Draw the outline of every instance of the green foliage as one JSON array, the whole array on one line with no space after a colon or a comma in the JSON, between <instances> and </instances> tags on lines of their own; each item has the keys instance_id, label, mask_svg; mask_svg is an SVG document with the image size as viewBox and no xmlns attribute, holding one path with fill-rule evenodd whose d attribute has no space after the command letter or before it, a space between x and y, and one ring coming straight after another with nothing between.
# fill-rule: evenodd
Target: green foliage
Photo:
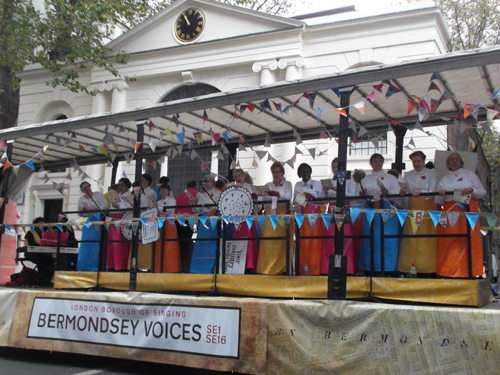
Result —
<instances>
[{"instance_id":1,"label":"green foliage","mask_svg":"<svg viewBox=\"0 0 500 375\"><path fill-rule=\"evenodd\" d=\"M450 50L464 50L487 46L491 46L500 44L500 8L498 0L434 0L435 4L441 7L447 24L451 32Z\"/></svg>"}]
</instances>

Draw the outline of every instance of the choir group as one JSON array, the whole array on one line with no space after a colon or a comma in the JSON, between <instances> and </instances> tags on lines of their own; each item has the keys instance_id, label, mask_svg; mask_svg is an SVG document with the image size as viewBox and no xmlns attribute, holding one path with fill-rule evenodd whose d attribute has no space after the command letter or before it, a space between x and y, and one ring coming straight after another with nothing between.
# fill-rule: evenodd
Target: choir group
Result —
<instances>
[{"instance_id":1,"label":"choir group","mask_svg":"<svg viewBox=\"0 0 500 375\"><path fill-rule=\"evenodd\" d=\"M157 216L170 217L180 214L184 217L191 215L198 217L194 239L192 226L180 224L177 220L165 220L160 238L156 243L145 244L139 243L137 266L139 270L158 272L212 273L215 269L218 249L217 230L207 219L217 214L217 201L226 185L241 186L250 192L261 214L278 215L287 213L318 214L336 212L335 201L339 184L345 184L346 203L343 208L356 207L386 208L391 210L378 211L374 216L364 215L355 221L345 220L343 251L347 259L347 274L356 274L364 272L408 273L411 268L418 270L419 274L447 277L475 277L483 275L483 260L482 241L478 226L471 230L472 261L469 265L466 237L440 237L435 234L467 234L467 223L464 215L455 215L452 222L444 216L437 228L425 212L439 209L448 212L478 211L477 200L487 194L476 174L463 168L463 158L457 153L451 153L446 160L448 172L439 182L435 170L427 168L423 151L417 151L409 155L414 168L400 179L383 170L384 158L378 153L370 157L371 173L363 178L338 178L336 158L331 163L332 179L319 181L311 179L312 169L307 163L300 164L297 171L300 181L293 186L286 180L283 165L276 161L271 167L272 180L263 187L254 187L250 175L241 169L233 170L231 183L222 184L210 175L205 176L202 189L198 190L196 182L190 181L178 197L174 199L166 177L161 178L158 185L153 185L151 176L143 173L136 187L125 177L105 195L92 191L90 184L85 181L80 184L82 195L78 203L78 209L90 222L102 220L102 212L112 208L126 210L132 208L135 193L140 199L142 208L157 209ZM232 223L226 226L224 236L229 239L245 238L246 247L245 273L284 274L289 263L297 275L319 275L328 273L329 258L334 252L335 221L325 222L320 215L307 215L299 229L293 219L286 225L273 225L270 220L256 221L249 227L244 221L239 225ZM114 271L129 270L131 243L122 228L110 224L107 237L105 270ZM83 271L97 271L101 238L101 225L83 227L76 269ZM409 219L401 229L395 209L403 207L421 213L416 230ZM115 211L105 215L115 221L132 214ZM408 198L385 199L390 194L407 194ZM400 233L424 235L431 237L397 237ZM393 236L382 241L383 235ZM435 192L435 196L421 194Z\"/></svg>"}]
</instances>

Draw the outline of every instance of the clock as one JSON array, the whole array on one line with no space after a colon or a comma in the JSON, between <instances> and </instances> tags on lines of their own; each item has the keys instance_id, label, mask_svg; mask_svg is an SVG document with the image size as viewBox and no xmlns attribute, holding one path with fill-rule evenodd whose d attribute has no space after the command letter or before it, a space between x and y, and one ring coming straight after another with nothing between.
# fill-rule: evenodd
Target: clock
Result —
<instances>
[{"instance_id":1,"label":"clock","mask_svg":"<svg viewBox=\"0 0 500 375\"><path fill-rule=\"evenodd\" d=\"M230 186L222 192L218 202L218 207L221 215L226 216L247 216L252 214L253 210L253 201L251 193L246 189L242 187L238 186Z\"/></svg>"},{"instance_id":2,"label":"clock","mask_svg":"<svg viewBox=\"0 0 500 375\"><path fill-rule=\"evenodd\" d=\"M174 26L174 35L180 42L187 43L191 42L197 39L201 34L204 28L205 24L205 19L204 15L200 9L194 8L189 8L185 10L176 18Z\"/></svg>"}]
</instances>

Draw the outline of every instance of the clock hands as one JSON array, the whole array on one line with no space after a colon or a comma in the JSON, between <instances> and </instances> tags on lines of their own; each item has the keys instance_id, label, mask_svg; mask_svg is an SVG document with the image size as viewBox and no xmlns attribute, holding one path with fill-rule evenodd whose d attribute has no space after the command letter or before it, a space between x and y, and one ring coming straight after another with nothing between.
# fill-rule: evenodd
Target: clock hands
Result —
<instances>
[{"instance_id":1,"label":"clock hands","mask_svg":"<svg viewBox=\"0 0 500 375\"><path fill-rule=\"evenodd\" d=\"M190 26L190 23L185 13L183 13L183 16L188 26Z\"/></svg>"}]
</instances>

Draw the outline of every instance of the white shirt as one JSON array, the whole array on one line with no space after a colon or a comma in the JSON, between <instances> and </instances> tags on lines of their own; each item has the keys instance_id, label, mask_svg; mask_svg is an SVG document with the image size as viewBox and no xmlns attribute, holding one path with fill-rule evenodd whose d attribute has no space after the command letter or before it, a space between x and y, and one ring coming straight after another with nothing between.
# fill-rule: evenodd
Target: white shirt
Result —
<instances>
[{"instance_id":1,"label":"white shirt","mask_svg":"<svg viewBox=\"0 0 500 375\"><path fill-rule=\"evenodd\" d=\"M276 191L281 195L277 198L279 199L286 199L290 200L292 197L292 187L291 182L287 181L284 178L279 186L275 185L273 181L270 182L265 185L268 191Z\"/></svg>"},{"instance_id":2,"label":"white shirt","mask_svg":"<svg viewBox=\"0 0 500 375\"><path fill-rule=\"evenodd\" d=\"M97 211L100 209L105 211L108 207L108 202L105 197L101 193L97 192L92 192L92 198L88 197L86 194L80 197L78 203L78 211ZM85 212L79 215L85 215ZM99 206L96 206L96 202L97 204Z\"/></svg>"},{"instance_id":3,"label":"white shirt","mask_svg":"<svg viewBox=\"0 0 500 375\"><path fill-rule=\"evenodd\" d=\"M141 192L140 199L140 204L141 208L150 207L152 203L152 202L156 202L157 197L156 193L151 187L147 187Z\"/></svg>"},{"instance_id":4,"label":"white shirt","mask_svg":"<svg viewBox=\"0 0 500 375\"><path fill-rule=\"evenodd\" d=\"M222 193L214 188L213 188L199 194L198 199L198 204L201 205L213 205L218 203L219 198L221 194ZM200 213L207 212L212 208L215 206L211 206L209 207L199 207L196 211Z\"/></svg>"},{"instance_id":5,"label":"white shirt","mask_svg":"<svg viewBox=\"0 0 500 375\"><path fill-rule=\"evenodd\" d=\"M480 199L486 195L486 191L483 186L481 182L474 172L466 169L461 168L456 171L449 171L439 182L437 186L438 191L443 189L447 191L453 191L462 190L468 188L473 188L472 197L476 199ZM446 195L444 200L453 200L453 196Z\"/></svg>"},{"instance_id":6,"label":"white shirt","mask_svg":"<svg viewBox=\"0 0 500 375\"><path fill-rule=\"evenodd\" d=\"M420 171L413 170L405 173L404 177L404 181L408 186L410 193L417 192L425 193L432 192L436 192L437 178L437 174L435 169L430 169L424 168Z\"/></svg>"},{"instance_id":7,"label":"white shirt","mask_svg":"<svg viewBox=\"0 0 500 375\"><path fill-rule=\"evenodd\" d=\"M381 188L378 183L383 184L388 191L388 194L400 194L400 187L397 178L381 170L382 171L377 171L365 177L361 182L361 184L367 196L368 195L372 195L376 196L381 194Z\"/></svg>"},{"instance_id":8,"label":"white shirt","mask_svg":"<svg viewBox=\"0 0 500 375\"><path fill-rule=\"evenodd\" d=\"M158 211L161 217L162 213L164 215L170 216L174 214L175 208L176 207L168 208L164 212L164 206L175 206L176 204L176 199L170 196L169 197L161 199L157 201L157 203Z\"/></svg>"},{"instance_id":9,"label":"white shirt","mask_svg":"<svg viewBox=\"0 0 500 375\"><path fill-rule=\"evenodd\" d=\"M345 196L356 196L357 194L357 185L355 181L351 179L346 179L345 182L346 188L345 192ZM331 198L336 197L337 191L332 189L328 189L327 196ZM332 178L331 182L333 186L337 187L338 181L333 179Z\"/></svg>"},{"instance_id":10,"label":"white shirt","mask_svg":"<svg viewBox=\"0 0 500 375\"><path fill-rule=\"evenodd\" d=\"M124 209L133 207L133 195L130 191L126 191L126 192L118 194L119 198L120 198L119 207L120 208Z\"/></svg>"},{"instance_id":11,"label":"white shirt","mask_svg":"<svg viewBox=\"0 0 500 375\"><path fill-rule=\"evenodd\" d=\"M322 186L320 182L316 180L311 179L306 182L300 181L299 181L295 184L294 191L294 201L297 201L297 196L298 192L306 193L310 194L316 198L322 198L323 196Z\"/></svg>"}]
</instances>

